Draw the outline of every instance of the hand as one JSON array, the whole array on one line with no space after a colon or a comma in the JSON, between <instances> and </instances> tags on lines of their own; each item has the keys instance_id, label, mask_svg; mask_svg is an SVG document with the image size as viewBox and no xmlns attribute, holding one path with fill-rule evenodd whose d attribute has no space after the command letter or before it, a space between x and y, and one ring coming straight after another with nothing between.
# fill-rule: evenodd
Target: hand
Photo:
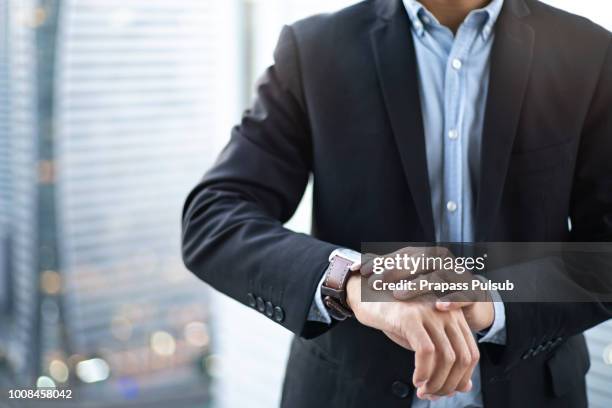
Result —
<instances>
[{"instance_id":1,"label":"hand","mask_svg":"<svg viewBox=\"0 0 612 408\"><path fill-rule=\"evenodd\" d=\"M387 302L361 302L360 275L352 275L348 282L347 289L347 301L359 322L365 325L382 331L392 340L401 346L415 352L415 368L413 380L419 398L434 400L441 396L448 396L458 392L468 392L472 386L471 379L472 373L479 359L479 352L472 334L461 310L438 311L430 302L405 302L401 301Z\"/></svg>"},{"instance_id":2,"label":"hand","mask_svg":"<svg viewBox=\"0 0 612 408\"><path fill-rule=\"evenodd\" d=\"M462 310L466 320L471 330L475 332L481 332L490 328L494 321L495 317L495 311L493 303L490 301L470 301L460 300L454 301L453 295L441 299L436 302L436 309L442 311L451 311Z\"/></svg>"},{"instance_id":3,"label":"hand","mask_svg":"<svg viewBox=\"0 0 612 408\"><path fill-rule=\"evenodd\" d=\"M370 285L377 279L382 279L383 282L395 282L405 279L414 280L418 287L421 281L434 283L457 283L470 285L473 280L479 280L469 271L464 269L460 271L448 270L437 270L420 263L419 268L405 269L385 269L384 273L378 275L374 274L374 267L373 260L378 256L371 254L366 254L362 265L358 265L361 275L369 278ZM474 290L470 289L452 293L437 301L436 308L441 311L457 310L462 309L470 328L475 332L483 331L492 325L494 318L494 308L488 292L484 290ZM421 256L442 261L455 258L452 252L444 247L406 247L394 252L383 256L383 258L408 257L417 257ZM430 290L412 289L410 290L393 290L393 297L399 300L413 300L434 293Z\"/></svg>"},{"instance_id":4,"label":"hand","mask_svg":"<svg viewBox=\"0 0 612 408\"><path fill-rule=\"evenodd\" d=\"M381 259L398 259L401 263L411 258L425 258L442 260L455 257L447 247L433 247L405 247L391 253L380 256L375 254L369 253L362 255L362 259L361 263L355 264L351 269L355 271L359 270L360 274L365 277L369 277L375 274L375 268L374 261L376 258ZM417 275L434 271L437 269L435 263L418 263L404 262L405 268L401 269L389 268L385 268L383 276L384 281L390 282L405 279L413 278Z\"/></svg>"},{"instance_id":5,"label":"hand","mask_svg":"<svg viewBox=\"0 0 612 408\"><path fill-rule=\"evenodd\" d=\"M456 292L440 298L436 302L436 309L440 311L447 311L462 310L466 320L470 328L473 332L481 332L491 327L494 321L495 315L494 305L488 292L481 290L470 290L464 291ZM408 300L423 296L432 293L428 291L408 291L396 290L393 294L396 299L401 300ZM426 280L432 282L448 281L440 278L435 272L420 276L417 280Z\"/></svg>"},{"instance_id":6,"label":"hand","mask_svg":"<svg viewBox=\"0 0 612 408\"><path fill-rule=\"evenodd\" d=\"M473 332L481 332L491 327L494 321L495 315L495 309L489 293L484 290L469 290L463 291L455 292L437 299L436 304L436 309L440 311L449 311L462 310L466 320L470 328ZM405 301L422 297L432 293L429 291L421 291L415 290L411 291L401 290L395 290L392 295L397 299ZM443 279L435 272L428 274L419 276L418 280L426 280L430 282L435 282L448 281L448 279Z\"/></svg>"}]
</instances>

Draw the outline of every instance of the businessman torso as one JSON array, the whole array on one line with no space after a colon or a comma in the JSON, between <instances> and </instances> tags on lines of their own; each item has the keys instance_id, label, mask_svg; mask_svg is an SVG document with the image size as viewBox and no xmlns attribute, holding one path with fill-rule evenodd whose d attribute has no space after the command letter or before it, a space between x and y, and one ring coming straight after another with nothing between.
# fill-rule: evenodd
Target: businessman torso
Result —
<instances>
[{"instance_id":1,"label":"businessman torso","mask_svg":"<svg viewBox=\"0 0 612 408\"><path fill-rule=\"evenodd\" d=\"M248 113L215 168L207 176L195 199L212 201L216 195L244 195L280 220L289 218L311 172L314 180L313 235L323 242L359 250L360 242L435 242L415 53L407 13L398 0L365 1L335 14L311 17L284 30L275 55L275 67L264 76L259 85L260 102ZM490 79L482 137L479 178L475 194L475 239L481 241L581 241L610 240L612 227L612 128L611 122L612 84L610 34L589 22L531 0L506 0L495 29L495 40L491 56ZM407 407L412 397L413 356L378 332L353 321L338 323L330 330L308 323L294 323L290 312L287 317L288 328L312 340L297 338L293 342L283 394L284 407ZM585 407L584 377L589 358L581 335L562 337L562 342L533 355L524 354L531 347L554 342L555 333L512 342L514 334L522 331L520 311L508 317L508 346L482 345L481 376L485 406ZM279 295L265 277L259 284L257 271L244 287L255 288L281 303L291 295L312 299L314 275L304 287L287 283ZM235 188L236 183L265 186L257 191ZM527 356L507 363L504 354ZM220 282L217 286L228 293L234 290ZM243 293L229 293L238 299L244 298ZM206 267L216 267L215 258ZM281 249L284 235L278 234ZM567 227L570 216L574 229Z\"/></svg>"}]
</instances>

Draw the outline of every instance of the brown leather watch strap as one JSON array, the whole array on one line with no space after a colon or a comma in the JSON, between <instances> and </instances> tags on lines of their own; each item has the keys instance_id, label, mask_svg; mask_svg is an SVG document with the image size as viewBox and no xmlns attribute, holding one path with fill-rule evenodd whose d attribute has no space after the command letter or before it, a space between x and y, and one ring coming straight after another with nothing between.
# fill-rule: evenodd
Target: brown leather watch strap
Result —
<instances>
[{"instance_id":1,"label":"brown leather watch strap","mask_svg":"<svg viewBox=\"0 0 612 408\"><path fill-rule=\"evenodd\" d=\"M346 300L346 288L348 280L351 274L351 267L353 262L336 254L331 260L326 272L325 278L321 289L321 293L323 297L323 301L329 312L336 320L343 320L353 315Z\"/></svg>"}]
</instances>

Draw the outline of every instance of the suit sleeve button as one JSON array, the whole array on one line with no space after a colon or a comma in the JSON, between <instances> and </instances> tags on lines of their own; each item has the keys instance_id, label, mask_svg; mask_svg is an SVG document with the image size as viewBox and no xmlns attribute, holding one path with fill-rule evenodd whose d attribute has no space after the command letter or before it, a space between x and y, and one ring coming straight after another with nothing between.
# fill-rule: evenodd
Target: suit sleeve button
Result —
<instances>
[{"instance_id":1,"label":"suit sleeve button","mask_svg":"<svg viewBox=\"0 0 612 408\"><path fill-rule=\"evenodd\" d=\"M394 381L391 386L392 393L397 397L403 399L409 396L411 390L409 386L403 382L399 381Z\"/></svg>"},{"instance_id":2,"label":"suit sleeve button","mask_svg":"<svg viewBox=\"0 0 612 408\"><path fill-rule=\"evenodd\" d=\"M257 310L263 313L265 310L265 304L264 300L260 297L257 297L256 302Z\"/></svg>"},{"instance_id":3,"label":"suit sleeve button","mask_svg":"<svg viewBox=\"0 0 612 408\"><path fill-rule=\"evenodd\" d=\"M279 323L283 321L285 316L284 312L282 308L278 306L277 305L274 309L274 311L273 316L275 321L279 322Z\"/></svg>"},{"instance_id":4,"label":"suit sleeve button","mask_svg":"<svg viewBox=\"0 0 612 408\"><path fill-rule=\"evenodd\" d=\"M274 308L273 304L269 301L268 301L266 302L265 303L265 315L271 318L272 317L274 312Z\"/></svg>"},{"instance_id":5,"label":"suit sleeve button","mask_svg":"<svg viewBox=\"0 0 612 408\"><path fill-rule=\"evenodd\" d=\"M531 357L534 351L533 349L529 349L523 354L521 358L524 360L526 360Z\"/></svg>"},{"instance_id":6,"label":"suit sleeve button","mask_svg":"<svg viewBox=\"0 0 612 408\"><path fill-rule=\"evenodd\" d=\"M248 293L247 296L247 301L249 306L255 308L256 306L256 301L255 297L252 293Z\"/></svg>"}]
</instances>

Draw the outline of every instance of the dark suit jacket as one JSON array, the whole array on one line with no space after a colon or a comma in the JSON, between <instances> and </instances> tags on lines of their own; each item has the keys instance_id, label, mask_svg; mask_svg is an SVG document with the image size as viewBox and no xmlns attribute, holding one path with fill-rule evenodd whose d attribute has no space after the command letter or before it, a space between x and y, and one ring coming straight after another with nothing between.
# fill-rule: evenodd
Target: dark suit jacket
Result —
<instances>
[{"instance_id":1,"label":"dark suit jacket","mask_svg":"<svg viewBox=\"0 0 612 408\"><path fill-rule=\"evenodd\" d=\"M292 345L283 394L283 407L409 407L414 356L379 333L350 320L330 326L307 321L307 315L330 252L338 246L359 250L361 242L426 242L435 240L417 78L417 70L408 17L400 0L366 1L333 14L311 17L283 29L273 63L258 84L256 102L233 130L230 141L211 170L189 196L185 208L183 246L185 263L196 275L220 291L263 312L297 335ZM593 23L532 0L506 0L496 27L496 37L492 53L490 90L487 104L477 202L476 228L478 241L610 241L612 237L612 63L611 34ZM605 303L561 304L507 303L507 346L481 345L481 369L485 405L489 407L577 407L586 405L584 374L590 365L582 331L611 317L611 310ZM296 209L311 174L314 180L312 235L297 234L282 227Z\"/></svg>"}]
</instances>

